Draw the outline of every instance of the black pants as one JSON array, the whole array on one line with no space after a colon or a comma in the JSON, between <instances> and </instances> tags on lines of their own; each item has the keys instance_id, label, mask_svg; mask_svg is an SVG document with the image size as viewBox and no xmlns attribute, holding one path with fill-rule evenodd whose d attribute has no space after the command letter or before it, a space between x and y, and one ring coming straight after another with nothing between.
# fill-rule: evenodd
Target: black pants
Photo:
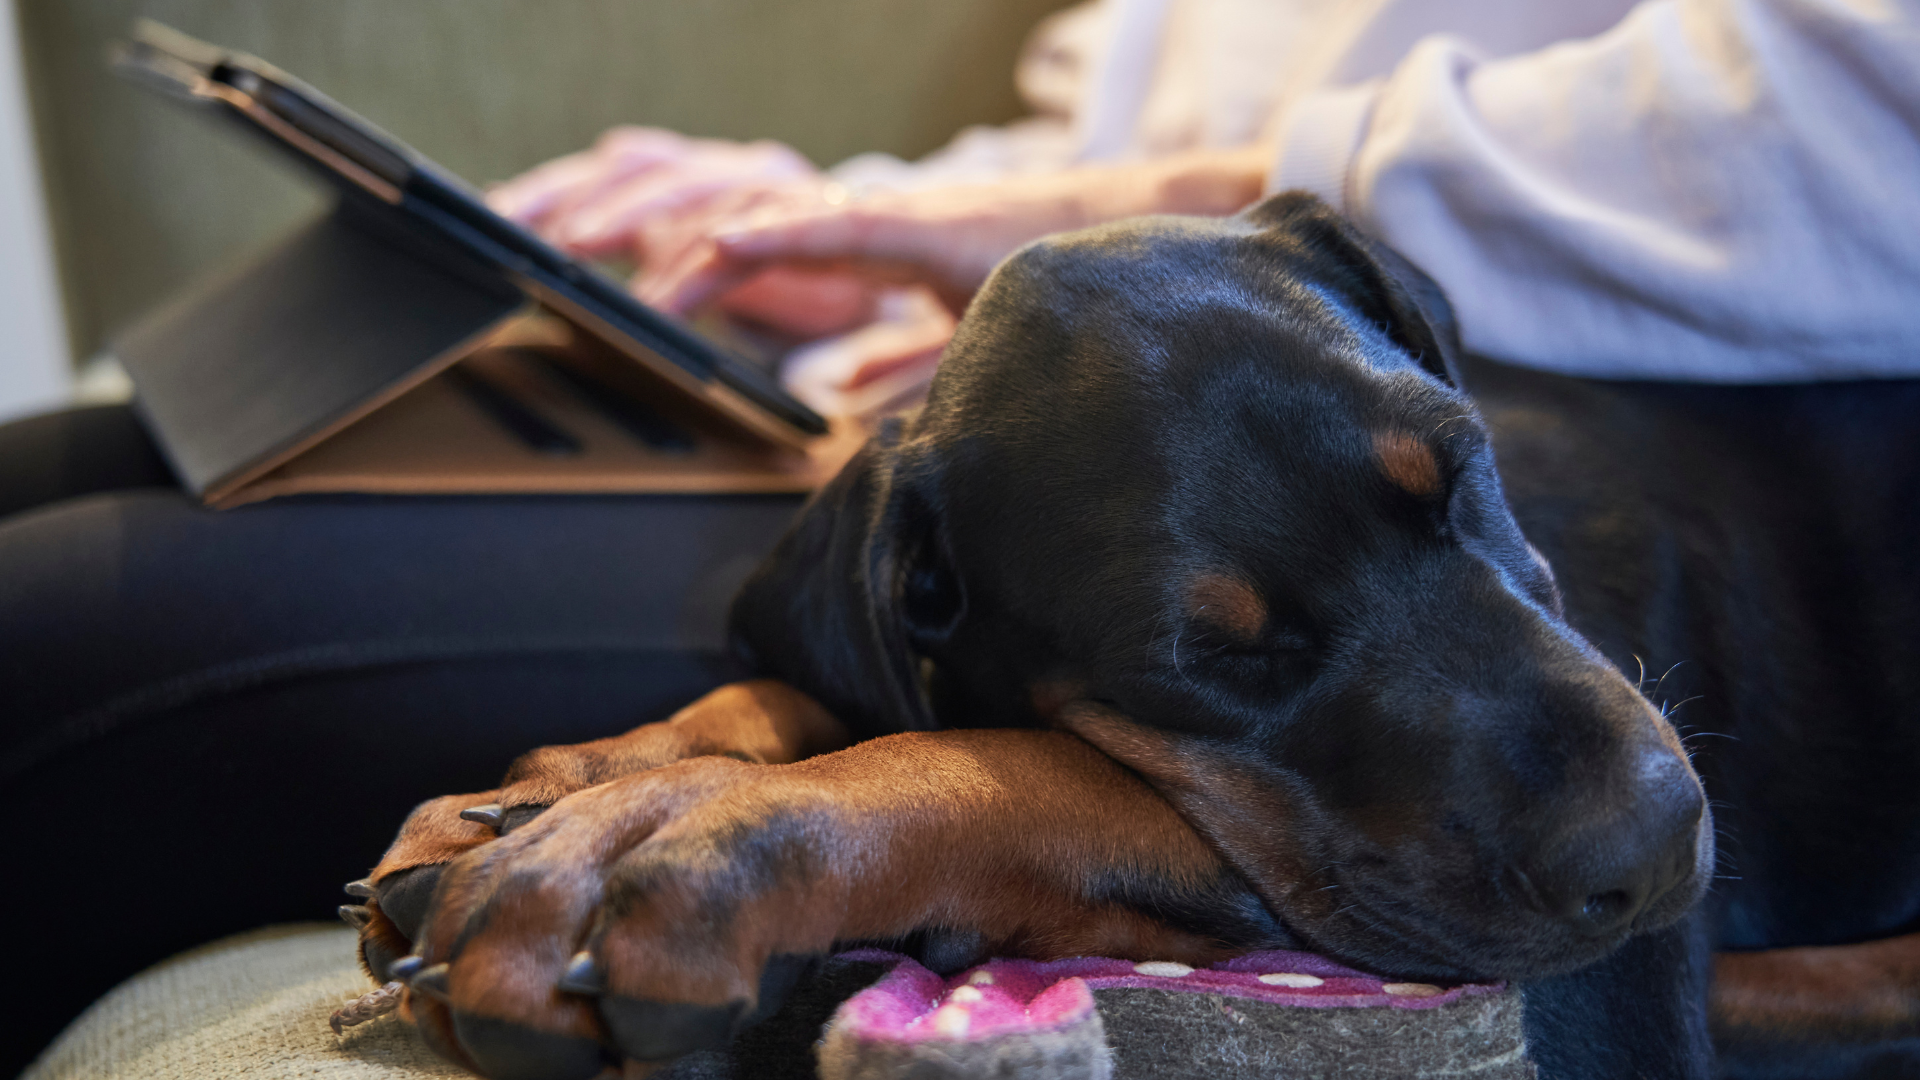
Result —
<instances>
[{"instance_id":1,"label":"black pants","mask_svg":"<svg viewBox=\"0 0 1920 1080\"><path fill-rule=\"evenodd\" d=\"M798 507L793 497L303 498L210 513L179 492L129 411L112 408L71 411L0 427L0 791L13 822L6 857L8 1011L0 1029L0 1075L10 1075L94 997L147 964L225 933L277 921L332 917L342 883L367 871L411 806L433 795L491 788L510 759L533 746L591 739L659 718L736 673L724 653L725 604Z\"/></svg>"}]
</instances>

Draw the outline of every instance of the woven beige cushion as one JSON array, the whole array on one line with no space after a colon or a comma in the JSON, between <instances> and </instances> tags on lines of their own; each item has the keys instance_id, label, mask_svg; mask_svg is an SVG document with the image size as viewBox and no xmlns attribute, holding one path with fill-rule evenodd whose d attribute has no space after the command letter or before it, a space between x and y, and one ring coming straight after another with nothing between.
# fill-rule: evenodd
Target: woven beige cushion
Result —
<instances>
[{"instance_id":1,"label":"woven beige cushion","mask_svg":"<svg viewBox=\"0 0 1920 1080\"><path fill-rule=\"evenodd\" d=\"M339 925L301 924L265 929L219 941L168 960L121 984L78 1017L23 1075L20 1080L221 1080L228 1078L351 1080L468 1076L434 1056L409 1024L390 1014L335 1036L326 1022L335 1008L373 988L354 960L355 933Z\"/></svg>"}]
</instances>

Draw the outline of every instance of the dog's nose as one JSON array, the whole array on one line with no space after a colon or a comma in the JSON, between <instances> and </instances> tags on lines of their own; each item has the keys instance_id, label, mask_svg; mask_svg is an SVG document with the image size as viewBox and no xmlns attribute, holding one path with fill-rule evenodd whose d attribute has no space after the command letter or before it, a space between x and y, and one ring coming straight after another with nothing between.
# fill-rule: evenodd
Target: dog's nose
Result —
<instances>
[{"instance_id":1,"label":"dog's nose","mask_svg":"<svg viewBox=\"0 0 1920 1080\"><path fill-rule=\"evenodd\" d=\"M1544 914L1583 935L1602 936L1622 929L1659 898L1688 878L1693 871L1697 832L1704 809L1704 797L1687 764L1663 745L1640 750L1627 772L1631 778L1625 789L1575 822L1551 833L1519 868L1523 877L1522 894Z\"/></svg>"}]
</instances>

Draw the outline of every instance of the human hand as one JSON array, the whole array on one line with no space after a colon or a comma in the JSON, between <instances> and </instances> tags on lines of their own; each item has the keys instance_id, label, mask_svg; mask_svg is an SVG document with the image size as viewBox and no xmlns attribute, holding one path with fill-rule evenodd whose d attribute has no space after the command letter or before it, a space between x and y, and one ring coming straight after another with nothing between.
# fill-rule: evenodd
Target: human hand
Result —
<instances>
[{"instance_id":1,"label":"human hand","mask_svg":"<svg viewBox=\"0 0 1920 1080\"><path fill-rule=\"evenodd\" d=\"M485 200L498 214L528 227L562 248L587 258L630 254L650 223L696 212L707 202L759 187L777 186L819 175L813 164L792 148L769 139L752 142L695 138L655 127L621 126L606 131L591 148L547 162L514 179L490 187Z\"/></svg>"},{"instance_id":2,"label":"human hand","mask_svg":"<svg viewBox=\"0 0 1920 1080\"><path fill-rule=\"evenodd\" d=\"M841 333L874 320L883 284L846 269L788 265L773 265L743 276L712 298L712 306L728 317L752 327L802 342ZM839 186L819 177L744 185L638 225L636 271L632 286L635 293L644 297L647 284L665 268L696 259L711 248L711 232L746 215L782 209L802 210L827 204Z\"/></svg>"},{"instance_id":3,"label":"human hand","mask_svg":"<svg viewBox=\"0 0 1920 1080\"><path fill-rule=\"evenodd\" d=\"M703 222L704 235L678 245L670 257L652 261L636 283L642 299L670 311L688 312L712 301L772 267L850 270L877 281L923 283L958 313L995 265L1019 246L1044 235L1145 213L1227 214L1258 198L1270 153L1266 147L1254 146L1228 151L1199 151L1136 165L1082 168L997 182L877 193L859 200L845 200L829 186L788 188L708 216Z\"/></svg>"},{"instance_id":4,"label":"human hand","mask_svg":"<svg viewBox=\"0 0 1920 1080\"><path fill-rule=\"evenodd\" d=\"M795 349L783 360L780 379L791 393L823 415L869 419L912 406L923 397L956 326L956 318L930 291L919 287L886 289L876 306L876 319L861 328Z\"/></svg>"},{"instance_id":5,"label":"human hand","mask_svg":"<svg viewBox=\"0 0 1920 1080\"><path fill-rule=\"evenodd\" d=\"M593 259L628 257L643 270L679 260L687 247L702 241L710 225L774 201L809 196L828 187L813 165L790 147L767 139L749 143L691 138L663 129L628 126L609 130L589 149L551 161L488 191L489 206L572 254ZM796 340L810 340L860 325L872 317L876 288L854 275L790 268L775 268L743 279L717 298L719 308L733 318Z\"/></svg>"}]
</instances>

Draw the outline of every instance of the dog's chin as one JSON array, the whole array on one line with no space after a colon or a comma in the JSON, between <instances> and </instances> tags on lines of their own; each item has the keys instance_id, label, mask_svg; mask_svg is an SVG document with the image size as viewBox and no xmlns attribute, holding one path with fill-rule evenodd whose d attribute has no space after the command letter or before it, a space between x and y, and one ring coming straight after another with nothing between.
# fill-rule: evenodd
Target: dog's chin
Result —
<instances>
[{"instance_id":1,"label":"dog's chin","mask_svg":"<svg viewBox=\"0 0 1920 1080\"><path fill-rule=\"evenodd\" d=\"M1707 893L1717 861L1711 814L1703 815L1694 838L1694 861L1687 874L1654 899L1627 926L1599 935L1547 919L1510 897L1493 898L1406 889L1405 879L1383 880L1362 876L1340 878L1327 887L1267 896L1270 908L1310 949L1372 973L1435 981L1531 981L1568 974L1603 960L1633 937L1662 931L1682 921ZM1294 851L1296 865L1326 865L1338 861L1321 852Z\"/></svg>"},{"instance_id":2,"label":"dog's chin","mask_svg":"<svg viewBox=\"0 0 1920 1080\"><path fill-rule=\"evenodd\" d=\"M1694 873L1656 900L1628 926L1604 935L1584 934L1568 928L1541 925L1540 921L1523 913L1490 911L1480 907L1454 910L1412 897L1394 907L1421 915L1379 912L1355 904L1319 915L1283 911L1281 918L1308 948L1370 973L1436 982L1527 982L1568 974L1601 961L1633 937L1666 929L1683 919L1703 895L1710 876L1711 848Z\"/></svg>"},{"instance_id":3,"label":"dog's chin","mask_svg":"<svg viewBox=\"0 0 1920 1080\"><path fill-rule=\"evenodd\" d=\"M1350 911L1328 920L1295 919L1289 924L1312 950L1372 974L1433 982L1525 982L1569 973L1598 962L1626 941L1634 931L1624 930L1600 937L1564 933L1528 933L1515 927L1492 925L1464 930L1458 933L1428 932L1415 937L1383 932L1366 913Z\"/></svg>"}]
</instances>

